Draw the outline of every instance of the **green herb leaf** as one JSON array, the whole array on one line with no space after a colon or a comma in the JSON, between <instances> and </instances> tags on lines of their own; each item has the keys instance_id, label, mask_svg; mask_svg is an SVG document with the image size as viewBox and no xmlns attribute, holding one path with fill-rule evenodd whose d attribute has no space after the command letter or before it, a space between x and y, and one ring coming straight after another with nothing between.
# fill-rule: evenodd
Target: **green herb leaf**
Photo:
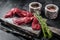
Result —
<instances>
[{"instance_id":1,"label":"green herb leaf","mask_svg":"<svg viewBox=\"0 0 60 40\"><path fill-rule=\"evenodd\" d=\"M46 23L46 20L45 20L40 16L38 11L35 11L34 16L38 17L37 18L37 19L41 25L42 31L44 35L45 38L48 38L46 37L51 38L52 37L52 33Z\"/></svg>"}]
</instances>

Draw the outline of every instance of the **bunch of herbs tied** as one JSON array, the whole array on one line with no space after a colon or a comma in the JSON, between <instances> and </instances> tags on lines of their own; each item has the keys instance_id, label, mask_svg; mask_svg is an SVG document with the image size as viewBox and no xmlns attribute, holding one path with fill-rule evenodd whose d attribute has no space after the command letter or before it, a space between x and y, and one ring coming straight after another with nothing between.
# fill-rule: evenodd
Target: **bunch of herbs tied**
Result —
<instances>
[{"instance_id":1,"label":"bunch of herbs tied","mask_svg":"<svg viewBox=\"0 0 60 40\"><path fill-rule=\"evenodd\" d=\"M34 15L37 19L39 22L40 25L41 23L41 28L45 39L46 38L50 39L52 37L52 33L50 29L49 28L46 23L46 19L43 19L41 15L39 15L40 12L39 11L35 11Z\"/></svg>"}]
</instances>

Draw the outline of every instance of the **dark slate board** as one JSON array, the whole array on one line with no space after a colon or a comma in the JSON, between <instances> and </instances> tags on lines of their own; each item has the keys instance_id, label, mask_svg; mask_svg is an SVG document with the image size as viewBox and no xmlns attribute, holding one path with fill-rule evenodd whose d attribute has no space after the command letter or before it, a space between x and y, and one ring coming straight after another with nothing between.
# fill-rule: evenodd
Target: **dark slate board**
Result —
<instances>
[{"instance_id":1,"label":"dark slate board","mask_svg":"<svg viewBox=\"0 0 60 40\"><path fill-rule=\"evenodd\" d=\"M30 36L35 37L39 37L41 32L41 30L34 30L32 29L30 24L26 25L28 24L22 25L18 25L14 24L12 20L14 18L0 18L0 21L2 25L6 25L6 26L14 29L20 33L25 33L21 35L25 35L24 34L27 36L28 34L28 38ZM13 29L13 31L14 31L14 30Z\"/></svg>"}]
</instances>

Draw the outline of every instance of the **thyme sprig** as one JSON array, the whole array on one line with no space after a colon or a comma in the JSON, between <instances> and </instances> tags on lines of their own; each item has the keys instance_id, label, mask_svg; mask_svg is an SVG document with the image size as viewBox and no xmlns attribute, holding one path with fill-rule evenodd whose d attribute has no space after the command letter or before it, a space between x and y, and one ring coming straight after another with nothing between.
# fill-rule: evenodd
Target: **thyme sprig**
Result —
<instances>
[{"instance_id":1,"label":"thyme sprig","mask_svg":"<svg viewBox=\"0 0 60 40\"><path fill-rule=\"evenodd\" d=\"M45 39L46 38L51 38L52 37L52 33L48 26L47 27L46 20L43 19L42 16L40 16L38 11L35 11L34 16L36 16L37 19L41 25L42 31Z\"/></svg>"}]
</instances>

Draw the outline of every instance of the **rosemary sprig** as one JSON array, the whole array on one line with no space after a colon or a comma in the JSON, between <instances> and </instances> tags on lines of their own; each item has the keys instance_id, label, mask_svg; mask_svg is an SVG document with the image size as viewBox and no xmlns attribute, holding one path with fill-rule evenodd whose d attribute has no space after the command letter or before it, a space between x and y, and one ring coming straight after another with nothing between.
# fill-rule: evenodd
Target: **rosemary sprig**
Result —
<instances>
[{"instance_id":1,"label":"rosemary sprig","mask_svg":"<svg viewBox=\"0 0 60 40\"><path fill-rule=\"evenodd\" d=\"M46 23L46 20L45 20L40 16L38 11L35 11L34 16L36 16L38 20L41 25L42 31L44 35L45 38L48 38L46 37L51 38L52 37L52 33Z\"/></svg>"}]
</instances>

